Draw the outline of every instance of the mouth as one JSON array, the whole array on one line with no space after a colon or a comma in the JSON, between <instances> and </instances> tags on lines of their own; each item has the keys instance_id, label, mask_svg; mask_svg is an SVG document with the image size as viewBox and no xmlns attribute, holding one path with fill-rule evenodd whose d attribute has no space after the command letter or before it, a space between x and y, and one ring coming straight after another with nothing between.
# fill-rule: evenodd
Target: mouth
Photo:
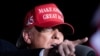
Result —
<instances>
[{"instance_id":1,"label":"mouth","mask_svg":"<svg viewBox=\"0 0 100 56\"><path fill-rule=\"evenodd\" d=\"M51 46L52 48L57 47L57 44L52 44Z\"/></svg>"},{"instance_id":2,"label":"mouth","mask_svg":"<svg viewBox=\"0 0 100 56\"><path fill-rule=\"evenodd\" d=\"M54 45L50 45L49 48L54 48L56 46Z\"/></svg>"}]
</instances>

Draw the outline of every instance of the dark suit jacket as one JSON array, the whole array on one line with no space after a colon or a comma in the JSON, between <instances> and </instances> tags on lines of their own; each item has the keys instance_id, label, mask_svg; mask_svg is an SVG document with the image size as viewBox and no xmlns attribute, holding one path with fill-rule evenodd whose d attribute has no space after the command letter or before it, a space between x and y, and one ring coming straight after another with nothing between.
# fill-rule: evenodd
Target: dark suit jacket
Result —
<instances>
[{"instance_id":1,"label":"dark suit jacket","mask_svg":"<svg viewBox=\"0 0 100 56\"><path fill-rule=\"evenodd\" d=\"M9 42L4 40L0 40L0 56L39 56L40 52L43 48L37 49L17 49L13 44ZM59 53L55 53L56 51L56 47L51 49L50 48L49 55L47 56L60 56L60 54ZM92 52L90 53L84 56L95 56L94 53L95 52ZM78 56L83 56L81 55L75 55Z\"/></svg>"},{"instance_id":2,"label":"dark suit jacket","mask_svg":"<svg viewBox=\"0 0 100 56\"><path fill-rule=\"evenodd\" d=\"M42 49L43 48L39 49L20 49L20 50L16 48L13 44L7 41L0 39L0 56L39 56L39 54Z\"/></svg>"}]
</instances>

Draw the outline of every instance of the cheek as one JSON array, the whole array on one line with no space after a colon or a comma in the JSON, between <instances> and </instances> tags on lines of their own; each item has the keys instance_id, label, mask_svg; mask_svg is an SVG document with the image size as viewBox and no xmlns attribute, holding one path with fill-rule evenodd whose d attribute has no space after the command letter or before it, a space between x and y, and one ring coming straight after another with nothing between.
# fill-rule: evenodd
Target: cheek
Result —
<instances>
[{"instance_id":1,"label":"cheek","mask_svg":"<svg viewBox=\"0 0 100 56\"><path fill-rule=\"evenodd\" d=\"M43 34L39 37L41 42L41 43L46 44L48 44L50 42L51 38L51 36L47 35L43 35Z\"/></svg>"},{"instance_id":2,"label":"cheek","mask_svg":"<svg viewBox=\"0 0 100 56\"><path fill-rule=\"evenodd\" d=\"M40 36L41 39L47 41L47 42L50 41L53 34L51 33L41 33Z\"/></svg>"},{"instance_id":3,"label":"cheek","mask_svg":"<svg viewBox=\"0 0 100 56\"><path fill-rule=\"evenodd\" d=\"M45 48L50 44L51 36L42 34L39 35L35 38L33 43L35 44L33 45L40 47L41 48Z\"/></svg>"},{"instance_id":4,"label":"cheek","mask_svg":"<svg viewBox=\"0 0 100 56\"><path fill-rule=\"evenodd\" d=\"M64 38L64 35L62 33L58 33L59 41L59 42L63 42Z\"/></svg>"},{"instance_id":5,"label":"cheek","mask_svg":"<svg viewBox=\"0 0 100 56\"><path fill-rule=\"evenodd\" d=\"M64 38L63 36L60 40L61 44L63 42Z\"/></svg>"}]
</instances>

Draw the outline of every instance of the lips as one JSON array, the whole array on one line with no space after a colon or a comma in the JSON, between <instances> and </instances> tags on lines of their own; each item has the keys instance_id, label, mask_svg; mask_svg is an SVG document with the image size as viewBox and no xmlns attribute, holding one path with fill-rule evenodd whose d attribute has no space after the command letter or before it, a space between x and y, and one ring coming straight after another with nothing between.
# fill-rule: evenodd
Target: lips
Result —
<instances>
[{"instance_id":1,"label":"lips","mask_svg":"<svg viewBox=\"0 0 100 56\"><path fill-rule=\"evenodd\" d=\"M58 45L52 44L54 45L50 45L54 47Z\"/></svg>"}]
</instances>

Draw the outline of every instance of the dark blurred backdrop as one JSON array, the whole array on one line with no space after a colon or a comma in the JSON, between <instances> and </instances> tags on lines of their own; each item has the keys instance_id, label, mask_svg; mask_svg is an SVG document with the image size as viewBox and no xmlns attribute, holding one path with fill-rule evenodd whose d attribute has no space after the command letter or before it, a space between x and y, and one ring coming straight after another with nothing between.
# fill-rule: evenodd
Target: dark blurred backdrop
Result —
<instances>
[{"instance_id":1,"label":"dark blurred backdrop","mask_svg":"<svg viewBox=\"0 0 100 56\"><path fill-rule=\"evenodd\" d=\"M22 28L23 28L23 20L25 16L25 15L28 11L29 10L36 5L43 3L49 2L53 2L56 3L63 13L65 17L65 21L73 25L75 29L75 33L74 36L69 38L70 39L84 38L86 36L90 37L89 36L93 33L93 29L92 31L90 24L93 14L97 7L100 2L99 0L92 0L94 1L90 0L91 1L87 0L11 0L13 1L9 0L3 0L3 1L1 0L0 3L1 4L0 7L1 7L0 10L0 38L7 40L13 43L15 43L18 37L20 36Z\"/></svg>"}]
</instances>

